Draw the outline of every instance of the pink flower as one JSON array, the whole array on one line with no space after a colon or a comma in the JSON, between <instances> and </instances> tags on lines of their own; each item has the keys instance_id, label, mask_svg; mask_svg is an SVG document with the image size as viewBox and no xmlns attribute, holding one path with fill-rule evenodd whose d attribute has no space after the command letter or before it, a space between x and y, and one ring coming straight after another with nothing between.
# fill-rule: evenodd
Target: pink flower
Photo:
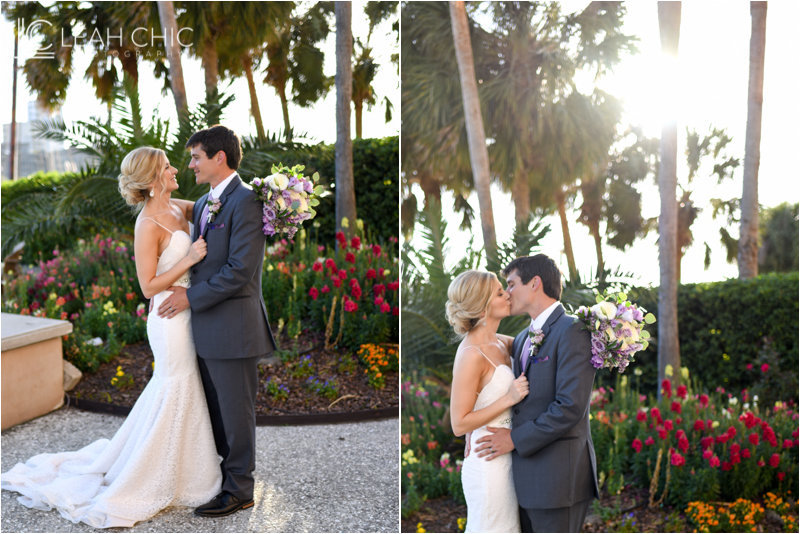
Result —
<instances>
[{"instance_id":1,"label":"pink flower","mask_svg":"<svg viewBox=\"0 0 800 534\"><path fill-rule=\"evenodd\" d=\"M346 280L347 278L347 271L343 269L340 269L338 272L338 277L342 280Z\"/></svg>"},{"instance_id":2,"label":"pink flower","mask_svg":"<svg viewBox=\"0 0 800 534\"><path fill-rule=\"evenodd\" d=\"M761 366L761 372L763 373L767 373L769 369L769 364L765 363Z\"/></svg>"},{"instance_id":3,"label":"pink flower","mask_svg":"<svg viewBox=\"0 0 800 534\"><path fill-rule=\"evenodd\" d=\"M383 313L388 313L391 311L391 307L387 302L383 302L381 305L380 310Z\"/></svg>"},{"instance_id":4,"label":"pink flower","mask_svg":"<svg viewBox=\"0 0 800 534\"><path fill-rule=\"evenodd\" d=\"M769 461L770 466L774 468L777 468L780 462L780 457L777 453L773 453L770 458Z\"/></svg>"},{"instance_id":5,"label":"pink flower","mask_svg":"<svg viewBox=\"0 0 800 534\"><path fill-rule=\"evenodd\" d=\"M688 452L689 447L689 443L688 439L684 436L681 436L678 441L678 447L684 454Z\"/></svg>"},{"instance_id":6,"label":"pink flower","mask_svg":"<svg viewBox=\"0 0 800 534\"><path fill-rule=\"evenodd\" d=\"M335 271L337 268L335 261L331 258L327 258L325 262L325 266L332 271Z\"/></svg>"},{"instance_id":7,"label":"pink flower","mask_svg":"<svg viewBox=\"0 0 800 534\"><path fill-rule=\"evenodd\" d=\"M309 296L314 300L316 300L318 298L319 294L319 292L317 288L315 287L311 287L309 290Z\"/></svg>"},{"instance_id":8,"label":"pink flower","mask_svg":"<svg viewBox=\"0 0 800 534\"><path fill-rule=\"evenodd\" d=\"M671 456L671 464L674 466L681 466L685 464L685 459L682 455L677 452L674 452Z\"/></svg>"},{"instance_id":9,"label":"pink flower","mask_svg":"<svg viewBox=\"0 0 800 534\"><path fill-rule=\"evenodd\" d=\"M643 410L638 410L636 416L637 421L646 421L647 419L647 412Z\"/></svg>"},{"instance_id":10,"label":"pink flower","mask_svg":"<svg viewBox=\"0 0 800 534\"><path fill-rule=\"evenodd\" d=\"M670 431L674 428L672 420L668 420L665 420L663 424L665 429Z\"/></svg>"},{"instance_id":11,"label":"pink flower","mask_svg":"<svg viewBox=\"0 0 800 534\"><path fill-rule=\"evenodd\" d=\"M648 436L648 437L645 441L645 445L649 445L647 446L654 445L655 441L652 436Z\"/></svg>"},{"instance_id":12,"label":"pink flower","mask_svg":"<svg viewBox=\"0 0 800 534\"><path fill-rule=\"evenodd\" d=\"M788 439L785 439L783 443L783 447L786 448L791 448L793 444L792 445L792 440Z\"/></svg>"},{"instance_id":13,"label":"pink flower","mask_svg":"<svg viewBox=\"0 0 800 534\"><path fill-rule=\"evenodd\" d=\"M709 399L708 395L702 393L699 397L699 401L701 405L703 408L707 407L709 403Z\"/></svg>"},{"instance_id":14,"label":"pink flower","mask_svg":"<svg viewBox=\"0 0 800 534\"><path fill-rule=\"evenodd\" d=\"M321 289L320 292L326 294L330 292L330 289L328 285L324 285Z\"/></svg>"},{"instance_id":15,"label":"pink flower","mask_svg":"<svg viewBox=\"0 0 800 534\"><path fill-rule=\"evenodd\" d=\"M708 460L713 456L713 452L709 449L706 449L703 453L702 457L704 458L702 459Z\"/></svg>"},{"instance_id":16,"label":"pink flower","mask_svg":"<svg viewBox=\"0 0 800 534\"><path fill-rule=\"evenodd\" d=\"M358 307L357 303L351 300L347 300L344 304L344 310L348 312L352 312L357 311Z\"/></svg>"},{"instance_id":17,"label":"pink flower","mask_svg":"<svg viewBox=\"0 0 800 534\"><path fill-rule=\"evenodd\" d=\"M640 439L639 438L635 438L632 443L632 448L638 453L641 451L642 447L642 443Z\"/></svg>"},{"instance_id":18,"label":"pink flower","mask_svg":"<svg viewBox=\"0 0 800 534\"><path fill-rule=\"evenodd\" d=\"M317 261L312 266L312 270L316 272L318 272L322 271L323 267L322 263L321 263Z\"/></svg>"},{"instance_id":19,"label":"pink flower","mask_svg":"<svg viewBox=\"0 0 800 534\"><path fill-rule=\"evenodd\" d=\"M752 370L753 369L753 365L752 363L748 363L746 366L747 371L748 370Z\"/></svg>"},{"instance_id":20,"label":"pink flower","mask_svg":"<svg viewBox=\"0 0 800 534\"><path fill-rule=\"evenodd\" d=\"M720 466L720 462L719 458L715 455L709 459L709 466L713 468L718 467Z\"/></svg>"},{"instance_id":21,"label":"pink flower","mask_svg":"<svg viewBox=\"0 0 800 534\"><path fill-rule=\"evenodd\" d=\"M375 244L375 245L372 246L372 251L374 256L378 257L380 256L382 251L380 245Z\"/></svg>"}]
</instances>

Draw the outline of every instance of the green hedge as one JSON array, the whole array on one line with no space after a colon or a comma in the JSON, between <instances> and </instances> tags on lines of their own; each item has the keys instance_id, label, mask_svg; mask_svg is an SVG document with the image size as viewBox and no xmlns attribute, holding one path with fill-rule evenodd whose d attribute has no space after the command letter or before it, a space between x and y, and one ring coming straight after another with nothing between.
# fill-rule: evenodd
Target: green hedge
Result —
<instances>
[{"instance_id":1,"label":"green hedge","mask_svg":"<svg viewBox=\"0 0 800 534\"><path fill-rule=\"evenodd\" d=\"M787 400L797 397L798 375L798 273L781 274L771 273L747 280L732 279L721 282L680 285L678 292L678 319L681 361L701 383L710 388L721 387L736 392L746 389L763 389L768 399ZM643 391L655 391L657 387L657 323L649 329L654 338L648 349L639 355L629 374L640 370L643 375L631 377ZM631 300L658 316L658 288L638 289L628 291ZM602 376L599 381L606 382L614 378ZM765 362L769 367L765 374L761 369Z\"/></svg>"},{"instance_id":2,"label":"green hedge","mask_svg":"<svg viewBox=\"0 0 800 534\"><path fill-rule=\"evenodd\" d=\"M398 136L379 139L353 139L353 166L357 216L377 239L384 240L398 236L399 174L399 151ZM302 164L306 166L304 173L311 175L315 171L320 173L320 182L327 187L331 194L321 200L311 233L317 241L325 243L333 242L335 231L335 190L331 185L335 183L335 145L318 144L289 149L279 154L269 154L271 159L278 159L287 166ZM263 154L255 154L249 158L245 153L239 173L248 181L257 176L264 176L269 170Z\"/></svg>"}]
</instances>

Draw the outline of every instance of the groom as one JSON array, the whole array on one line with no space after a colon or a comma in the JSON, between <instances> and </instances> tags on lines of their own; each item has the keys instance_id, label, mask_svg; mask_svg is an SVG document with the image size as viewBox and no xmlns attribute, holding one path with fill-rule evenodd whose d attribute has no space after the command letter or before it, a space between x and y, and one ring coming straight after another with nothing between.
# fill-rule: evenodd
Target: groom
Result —
<instances>
[{"instance_id":1,"label":"groom","mask_svg":"<svg viewBox=\"0 0 800 534\"><path fill-rule=\"evenodd\" d=\"M488 460L512 451L513 474L523 532L579 532L592 499L599 497L595 455L589 423L589 407L595 370L591 363L590 335L574 317L567 315L559 301L561 294L561 275L553 260L542 254L514 259L503 271L511 301L511 315L526 313L532 318L531 330L542 330L544 337L532 356L528 328L519 333L513 342L512 355L515 375L525 374L530 384L530 394L513 408L512 429L490 428L494 433L477 440L476 452Z\"/></svg>"},{"instance_id":2,"label":"groom","mask_svg":"<svg viewBox=\"0 0 800 534\"><path fill-rule=\"evenodd\" d=\"M170 317L188 307L192 309L192 327L200 372L207 400L217 450L221 457L222 483L221 494L195 510L196 515L212 517L224 516L253 506L255 455L255 401L258 384L258 361L276 348L268 321L262 293L261 278L266 239L262 231L262 208L251 188L243 184L236 171L242 156L239 137L231 130L220 124L193 134L186 145L191 154L190 168L195 172L197 184L210 184L210 192L195 203L193 214L193 241L202 235L207 243L207 257L191 268L191 288L170 287L173 293L159 308L158 315Z\"/></svg>"}]
</instances>

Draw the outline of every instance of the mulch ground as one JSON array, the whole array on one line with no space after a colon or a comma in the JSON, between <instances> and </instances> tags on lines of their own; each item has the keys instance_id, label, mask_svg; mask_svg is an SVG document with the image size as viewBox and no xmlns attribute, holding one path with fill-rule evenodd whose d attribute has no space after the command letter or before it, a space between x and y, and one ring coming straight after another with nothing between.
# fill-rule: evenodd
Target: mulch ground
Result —
<instances>
[{"instance_id":1,"label":"mulch ground","mask_svg":"<svg viewBox=\"0 0 800 534\"><path fill-rule=\"evenodd\" d=\"M284 353L284 362L276 356L270 358L269 363L259 365L259 388L256 401L256 414L272 416L341 413L399 407L399 380L397 371L386 373L386 386L379 390L369 385L364 370L354 354L325 349L322 335L305 332L294 342L284 339L278 340L279 347L289 349L289 354ZM146 341L124 347L120 354L111 361L100 366L96 373L85 373L80 382L69 394L77 398L128 407L132 406L152 376L153 355ZM291 364L306 355L310 355L313 375L324 381L335 380L339 389L335 398L328 398L310 390L307 385L308 376L299 376ZM270 378L273 383L285 386L289 390L288 399L278 399L267 393L267 382ZM120 388L110 383L116 375L118 366L134 379L132 385Z\"/></svg>"},{"instance_id":2,"label":"mulch ground","mask_svg":"<svg viewBox=\"0 0 800 534\"><path fill-rule=\"evenodd\" d=\"M626 521L631 528L626 531L641 532L684 532L691 531L690 526L677 514L670 517L673 510L669 508L648 509L648 491L635 488L625 489L620 496L603 495L595 509L590 508L582 532L618 532L626 530L621 522ZM401 522L401 532L417 532L417 525L421 523L424 530L428 532L458 532L457 521L459 517L466 518L466 506L457 503L447 496L426 501L417 512Z\"/></svg>"}]
</instances>

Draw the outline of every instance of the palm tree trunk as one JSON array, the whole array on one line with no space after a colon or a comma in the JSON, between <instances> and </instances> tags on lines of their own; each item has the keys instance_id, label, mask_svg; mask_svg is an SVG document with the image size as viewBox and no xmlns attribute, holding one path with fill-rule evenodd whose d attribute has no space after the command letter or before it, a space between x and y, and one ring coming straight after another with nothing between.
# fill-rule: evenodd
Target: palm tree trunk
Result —
<instances>
[{"instance_id":1,"label":"palm tree trunk","mask_svg":"<svg viewBox=\"0 0 800 534\"><path fill-rule=\"evenodd\" d=\"M356 213L353 173L352 144L350 126L350 105L352 98L352 6L351 2L337 1L335 5L336 33L336 73L335 77L336 95L336 116L337 136L335 148L336 189L336 228L350 235L355 227ZM349 222L348 226L341 224L345 217Z\"/></svg>"},{"instance_id":2,"label":"palm tree trunk","mask_svg":"<svg viewBox=\"0 0 800 534\"><path fill-rule=\"evenodd\" d=\"M358 139L362 138L362 119L363 105L363 101L355 101L354 104L355 117L356 137Z\"/></svg>"},{"instance_id":3,"label":"palm tree trunk","mask_svg":"<svg viewBox=\"0 0 800 534\"><path fill-rule=\"evenodd\" d=\"M658 222L659 226L659 251L660 279L658 309L658 371L659 385L664 379L666 366L670 365L677 372L680 368L680 359L677 314L677 288L678 284L677 249L678 218L676 197L677 181L677 122L672 116L663 123L660 145L660 160L658 176L659 190L661 201L661 211ZM658 14L662 51L677 58L680 29L681 3L676 2L659 1L658 6ZM668 87L676 82L671 78L675 73L665 68L665 79L661 81ZM679 379L681 374L676 372L672 378Z\"/></svg>"},{"instance_id":4,"label":"palm tree trunk","mask_svg":"<svg viewBox=\"0 0 800 534\"><path fill-rule=\"evenodd\" d=\"M600 235L598 222L594 221L590 226L590 232L594 239L597 259L597 274L600 282L605 283L604 260L602 249L602 239Z\"/></svg>"},{"instance_id":5,"label":"palm tree trunk","mask_svg":"<svg viewBox=\"0 0 800 534\"><path fill-rule=\"evenodd\" d=\"M497 263L497 247L491 199L488 154L474 68L473 56L464 1L449 2L450 15L455 49L458 66L472 171L476 192L478 196L484 245L487 253L487 263L491 270Z\"/></svg>"},{"instance_id":6,"label":"palm tree trunk","mask_svg":"<svg viewBox=\"0 0 800 534\"><path fill-rule=\"evenodd\" d=\"M158 1L158 11L163 33L171 38L165 40L167 58L169 62L169 68L170 84L175 101L176 109L179 117L188 114L188 102L186 94L181 62L180 51L177 40L177 25L175 17L174 6L171 1Z\"/></svg>"},{"instance_id":7,"label":"palm tree trunk","mask_svg":"<svg viewBox=\"0 0 800 534\"><path fill-rule=\"evenodd\" d=\"M566 213L566 195L563 188L559 188L555 195L557 207L561 223L565 254L567 258L570 282L576 282L579 280L575 262Z\"/></svg>"},{"instance_id":8,"label":"palm tree trunk","mask_svg":"<svg viewBox=\"0 0 800 534\"><path fill-rule=\"evenodd\" d=\"M209 38L204 44L201 62L204 69L205 79L206 97L207 101L217 92L217 84L219 77L219 62L215 42Z\"/></svg>"},{"instance_id":9,"label":"palm tree trunk","mask_svg":"<svg viewBox=\"0 0 800 534\"><path fill-rule=\"evenodd\" d=\"M292 135L288 106L288 100L286 96L285 83L276 88L280 98L283 118L284 124L284 137L287 142L291 141Z\"/></svg>"},{"instance_id":10,"label":"palm tree trunk","mask_svg":"<svg viewBox=\"0 0 800 534\"><path fill-rule=\"evenodd\" d=\"M16 113L17 91L18 69L18 34L15 28L14 33L14 53L12 69L13 69L12 76L12 102L10 134L9 180L15 180L15 158L17 157L16 144Z\"/></svg>"},{"instance_id":11,"label":"palm tree trunk","mask_svg":"<svg viewBox=\"0 0 800 534\"><path fill-rule=\"evenodd\" d=\"M252 56L248 53L243 56L242 59L249 90L251 103L251 113L255 121L258 136L259 140L263 142L266 138L257 95L252 70Z\"/></svg>"},{"instance_id":12,"label":"palm tree trunk","mask_svg":"<svg viewBox=\"0 0 800 534\"><path fill-rule=\"evenodd\" d=\"M530 185L528 181L526 172L519 170L514 175L512 186L512 197L514 202L515 212L515 219L516 227L519 229L527 226L530 220Z\"/></svg>"},{"instance_id":13,"label":"palm tree trunk","mask_svg":"<svg viewBox=\"0 0 800 534\"><path fill-rule=\"evenodd\" d=\"M758 175L760 160L761 123L762 111L767 2L750 2L751 18L750 63L748 91L748 110L743 177L743 191L741 203L741 220L738 256L739 277L743 279L755 277L758 273Z\"/></svg>"}]
</instances>

